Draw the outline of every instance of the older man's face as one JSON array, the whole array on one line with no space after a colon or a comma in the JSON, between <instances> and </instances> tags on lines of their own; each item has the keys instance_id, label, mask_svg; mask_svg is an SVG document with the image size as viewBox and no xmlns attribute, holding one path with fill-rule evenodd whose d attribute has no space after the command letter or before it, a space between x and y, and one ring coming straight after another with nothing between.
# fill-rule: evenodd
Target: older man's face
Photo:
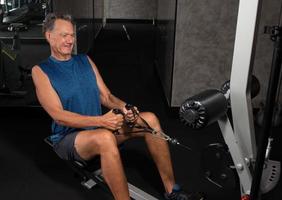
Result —
<instances>
[{"instance_id":1,"label":"older man's face","mask_svg":"<svg viewBox=\"0 0 282 200\"><path fill-rule=\"evenodd\" d=\"M55 21L54 28L52 31L46 32L46 37L50 45L52 53L59 57L66 57L71 56L72 51L75 41L74 27L73 26L69 21L59 19Z\"/></svg>"}]
</instances>

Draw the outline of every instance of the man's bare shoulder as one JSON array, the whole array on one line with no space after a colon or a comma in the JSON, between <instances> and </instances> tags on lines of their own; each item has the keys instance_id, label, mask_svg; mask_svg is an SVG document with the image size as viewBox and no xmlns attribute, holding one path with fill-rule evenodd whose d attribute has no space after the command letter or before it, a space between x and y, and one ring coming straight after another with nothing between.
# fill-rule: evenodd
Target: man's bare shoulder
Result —
<instances>
[{"instance_id":1,"label":"man's bare shoulder","mask_svg":"<svg viewBox=\"0 0 282 200\"><path fill-rule=\"evenodd\" d=\"M47 80L48 80L48 77L47 76L44 72L40 67L39 65L36 65L32 67L32 73L31 73L33 80L35 83L36 84L40 79L40 81Z\"/></svg>"},{"instance_id":2,"label":"man's bare shoulder","mask_svg":"<svg viewBox=\"0 0 282 200\"><path fill-rule=\"evenodd\" d=\"M32 73L42 73L42 71L39 65L34 65L32 68Z\"/></svg>"}]
</instances>

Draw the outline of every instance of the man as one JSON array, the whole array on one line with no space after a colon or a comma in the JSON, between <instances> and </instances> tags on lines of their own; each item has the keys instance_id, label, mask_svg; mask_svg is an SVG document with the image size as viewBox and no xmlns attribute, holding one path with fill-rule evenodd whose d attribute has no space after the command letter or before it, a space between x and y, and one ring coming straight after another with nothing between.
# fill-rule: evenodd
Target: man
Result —
<instances>
[{"instance_id":1,"label":"man","mask_svg":"<svg viewBox=\"0 0 282 200\"><path fill-rule=\"evenodd\" d=\"M135 123L140 121L138 115L146 120L152 128L158 131L161 130L160 124L157 118L153 113L147 112L142 112L135 116L132 111L125 108L126 103L113 95L105 84L96 66L92 60L85 55L72 55L72 51L75 40L75 36L73 24L70 15L58 15L50 13L46 18L43 27L43 33L49 44L51 51L51 55L48 59L33 67L32 72L32 76L36 89L36 93L39 101L42 106L53 119L51 139L54 145L54 149L59 156L66 160L88 161L97 155L101 156L101 167L104 178L116 200L130 200L129 192L119 152L118 145L128 139L136 137L144 137L149 150L158 169L166 192L165 199L179 199L186 200L188 198L175 183L169 150L167 142L163 140L157 139L149 134L139 133L129 133L135 130L127 126L125 122ZM101 105L102 105L112 110L104 114L101 113ZM114 113L112 109L118 109L122 111L124 115ZM121 134L112 134L117 130ZM138 112L137 108L134 109Z\"/></svg>"}]
</instances>

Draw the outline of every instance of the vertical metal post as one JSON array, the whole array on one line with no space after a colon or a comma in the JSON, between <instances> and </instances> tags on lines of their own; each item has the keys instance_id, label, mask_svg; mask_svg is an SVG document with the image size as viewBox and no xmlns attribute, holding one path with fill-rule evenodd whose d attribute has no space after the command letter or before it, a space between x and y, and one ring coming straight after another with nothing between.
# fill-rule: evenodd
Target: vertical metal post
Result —
<instances>
[{"instance_id":1,"label":"vertical metal post","mask_svg":"<svg viewBox=\"0 0 282 200\"><path fill-rule=\"evenodd\" d=\"M230 84L232 116L233 118L234 134L242 153L243 158L250 163L251 160L256 158L256 146L254 133L253 112L251 102L250 87L251 77L252 73L256 39L256 34L258 27L259 16L261 8L261 0L240 0L238 13L236 33L233 56L233 59ZM242 185L242 194L249 194L250 192L251 182L246 186ZM240 180L241 184L243 180Z\"/></svg>"},{"instance_id":2,"label":"vertical metal post","mask_svg":"<svg viewBox=\"0 0 282 200\"><path fill-rule=\"evenodd\" d=\"M234 128L234 132L239 143L241 147L244 158L255 158L256 148L254 133L253 117L250 93L250 87L249 85L252 72L256 35L258 19L258 14L260 10L261 0L241 0L239 6L236 34L233 57L231 77L230 85L231 95L231 104Z\"/></svg>"}]
</instances>

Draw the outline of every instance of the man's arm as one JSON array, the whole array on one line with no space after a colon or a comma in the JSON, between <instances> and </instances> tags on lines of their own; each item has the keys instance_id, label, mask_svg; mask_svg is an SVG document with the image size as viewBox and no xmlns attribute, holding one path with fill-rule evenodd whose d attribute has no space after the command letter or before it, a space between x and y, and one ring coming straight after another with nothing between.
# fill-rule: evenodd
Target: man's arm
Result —
<instances>
[{"instance_id":1,"label":"man's arm","mask_svg":"<svg viewBox=\"0 0 282 200\"><path fill-rule=\"evenodd\" d=\"M126 103L113 95L107 87L102 78L100 74L98 69L93 61L88 57L88 59L95 73L97 81L97 84L100 92L100 96L101 104L110 109L118 108L119 109L124 110L125 108Z\"/></svg>"},{"instance_id":2,"label":"man's arm","mask_svg":"<svg viewBox=\"0 0 282 200\"><path fill-rule=\"evenodd\" d=\"M93 61L88 57L88 59L95 73L97 81L97 83L100 93L101 104L110 109L118 108L118 109L122 110L125 115L126 122L127 121L132 122L136 121L137 117L132 111L133 110L127 110L125 107L126 103L113 95L107 87L102 78L99 72L97 67ZM138 114L139 112L138 110L135 106L134 108Z\"/></svg>"},{"instance_id":3,"label":"man's arm","mask_svg":"<svg viewBox=\"0 0 282 200\"><path fill-rule=\"evenodd\" d=\"M39 66L34 66L32 70L32 76L33 80L36 90L37 97L39 101L42 106L46 111L53 119L55 121L59 124L66 126L77 128L88 127L92 126L103 127L113 130L117 129L120 124L121 119L121 115L116 115L110 111L104 115L100 116L84 116L79 114L64 110L60 100L57 94L53 88L46 74L41 70Z\"/></svg>"}]
</instances>

